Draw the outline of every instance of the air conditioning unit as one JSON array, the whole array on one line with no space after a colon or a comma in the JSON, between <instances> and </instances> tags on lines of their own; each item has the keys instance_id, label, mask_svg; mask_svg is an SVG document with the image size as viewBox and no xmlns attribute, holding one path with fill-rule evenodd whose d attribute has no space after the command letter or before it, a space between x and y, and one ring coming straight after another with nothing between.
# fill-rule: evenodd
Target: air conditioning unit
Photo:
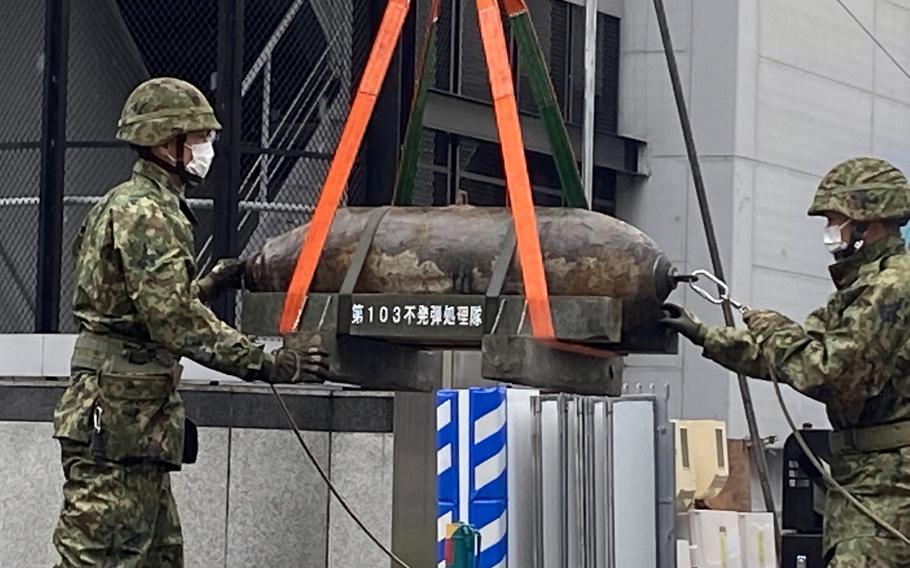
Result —
<instances>
[{"instance_id":1,"label":"air conditioning unit","mask_svg":"<svg viewBox=\"0 0 910 568\"><path fill-rule=\"evenodd\" d=\"M741 554L745 568L776 568L777 555L775 542L773 513L767 512L759 513L739 513L739 528L741 547Z\"/></svg>"},{"instance_id":2,"label":"air conditioning unit","mask_svg":"<svg viewBox=\"0 0 910 568\"><path fill-rule=\"evenodd\" d=\"M693 568L746 568L742 554L739 513L733 511L693 510L688 512L688 538L692 546L691 560Z\"/></svg>"},{"instance_id":3,"label":"air conditioning unit","mask_svg":"<svg viewBox=\"0 0 910 568\"><path fill-rule=\"evenodd\" d=\"M680 461L687 460L694 479L694 500L703 500L717 495L723 488L729 476L729 461L725 422L715 420L678 420L674 422L677 433L677 474L680 475ZM681 475L688 476L684 466Z\"/></svg>"},{"instance_id":4,"label":"air conditioning unit","mask_svg":"<svg viewBox=\"0 0 910 568\"><path fill-rule=\"evenodd\" d=\"M689 431L687 426L681 425L679 420L673 420L675 440L675 500L677 513L682 513L687 511L693 506L696 487L695 480L695 475L692 465L690 446L688 437Z\"/></svg>"}]
</instances>

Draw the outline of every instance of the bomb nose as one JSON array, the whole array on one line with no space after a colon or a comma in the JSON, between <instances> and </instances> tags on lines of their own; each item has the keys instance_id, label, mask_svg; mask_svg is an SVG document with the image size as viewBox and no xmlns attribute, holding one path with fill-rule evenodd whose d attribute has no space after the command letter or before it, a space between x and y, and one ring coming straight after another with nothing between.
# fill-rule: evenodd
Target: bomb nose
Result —
<instances>
[{"instance_id":1,"label":"bomb nose","mask_svg":"<svg viewBox=\"0 0 910 568\"><path fill-rule=\"evenodd\" d=\"M677 286L681 282L686 281L684 275L680 275L677 269L671 263L662 251L655 260L654 271L655 295L659 304L664 302L670 294Z\"/></svg>"}]
</instances>

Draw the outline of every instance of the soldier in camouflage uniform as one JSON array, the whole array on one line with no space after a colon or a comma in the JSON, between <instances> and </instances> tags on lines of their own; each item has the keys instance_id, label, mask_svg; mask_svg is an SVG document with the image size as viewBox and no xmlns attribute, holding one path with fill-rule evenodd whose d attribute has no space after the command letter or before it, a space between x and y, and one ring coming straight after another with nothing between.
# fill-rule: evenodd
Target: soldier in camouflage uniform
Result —
<instances>
[{"instance_id":1,"label":"soldier in camouflage uniform","mask_svg":"<svg viewBox=\"0 0 910 568\"><path fill-rule=\"evenodd\" d=\"M141 84L130 95L122 111L116 138L130 143L139 155L130 180L112 189L88 214L75 241L75 289L73 313L80 331L73 356L71 381L54 413L55 436L61 443L64 476L64 504L53 539L63 566L171 567L184 565L181 529L168 475L193 459L195 428L186 422L184 406L176 388L180 379L179 357L185 356L211 368L252 381L291 383L326 379L325 354L314 347L300 353L284 349L271 355L216 317L200 299L216 296L219 286L237 277L238 267L223 263L200 283L194 280L193 215L185 200L185 189L205 177L213 157L212 138L220 126L202 92L186 82L160 77Z\"/></svg>"},{"instance_id":2,"label":"soldier in camouflage uniform","mask_svg":"<svg viewBox=\"0 0 910 568\"><path fill-rule=\"evenodd\" d=\"M772 310L753 310L744 315L746 330L703 325L688 311L668 303L665 323L704 348L704 355L727 368L756 378L769 379L771 368L780 381L825 404L834 431L830 439L834 456L830 464L833 477L877 515L906 535L910 535L910 259L900 235L900 228L910 217L910 188L904 174L887 161L873 158L854 158L837 165L822 180L808 214L827 217L824 243L836 258L829 271L836 288L826 306L813 312L803 326ZM910 566L910 548L847 502L840 493L829 491L826 503L824 535L825 553L831 567L884 567Z\"/></svg>"}]
</instances>

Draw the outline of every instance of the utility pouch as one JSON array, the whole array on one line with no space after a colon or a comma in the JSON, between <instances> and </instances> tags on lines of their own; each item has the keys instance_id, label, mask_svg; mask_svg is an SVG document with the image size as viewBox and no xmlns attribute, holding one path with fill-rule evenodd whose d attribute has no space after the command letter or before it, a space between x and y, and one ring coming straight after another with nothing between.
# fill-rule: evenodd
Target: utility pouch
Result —
<instances>
[{"instance_id":1,"label":"utility pouch","mask_svg":"<svg viewBox=\"0 0 910 568\"><path fill-rule=\"evenodd\" d=\"M92 455L97 459L105 459L106 455L106 437L102 418L103 408L97 405L92 408L91 417L91 427L90 450Z\"/></svg>"},{"instance_id":2,"label":"utility pouch","mask_svg":"<svg viewBox=\"0 0 910 568\"><path fill-rule=\"evenodd\" d=\"M185 409L174 387L175 382L173 374L127 374L110 372L110 366L106 366L98 375L99 393L93 418L100 414L100 429L94 424L91 446L103 451L105 459L112 461L159 461L180 468L184 446Z\"/></svg>"},{"instance_id":3,"label":"utility pouch","mask_svg":"<svg viewBox=\"0 0 910 568\"><path fill-rule=\"evenodd\" d=\"M190 418L185 418L184 439L182 455L182 463L187 464L192 464L196 463L198 452L198 430L196 425Z\"/></svg>"}]
</instances>

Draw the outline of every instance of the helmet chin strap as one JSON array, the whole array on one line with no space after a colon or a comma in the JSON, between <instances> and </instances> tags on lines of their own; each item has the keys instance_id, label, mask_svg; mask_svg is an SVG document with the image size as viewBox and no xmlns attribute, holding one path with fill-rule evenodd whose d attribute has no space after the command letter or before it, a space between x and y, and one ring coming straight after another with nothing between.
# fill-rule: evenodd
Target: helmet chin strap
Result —
<instances>
[{"instance_id":1,"label":"helmet chin strap","mask_svg":"<svg viewBox=\"0 0 910 568\"><path fill-rule=\"evenodd\" d=\"M186 134L180 134L175 139L175 149L174 164L162 159L153 153L150 148L145 147L140 150L140 156L145 159L154 163L166 171L175 175L187 186L197 186L202 182L202 178L187 171L183 159L186 142Z\"/></svg>"},{"instance_id":2,"label":"helmet chin strap","mask_svg":"<svg viewBox=\"0 0 910 568\"><path fill-rule=\"evenodd\" d=\"M858 223L855 223L850 233L850 240L846 249L835 254L835 259L839 261L847 258L852 255L863 247L864 243L863 237L868 229L869 224L866 222L862 222Z\"/></svg>"}]
</instances>

